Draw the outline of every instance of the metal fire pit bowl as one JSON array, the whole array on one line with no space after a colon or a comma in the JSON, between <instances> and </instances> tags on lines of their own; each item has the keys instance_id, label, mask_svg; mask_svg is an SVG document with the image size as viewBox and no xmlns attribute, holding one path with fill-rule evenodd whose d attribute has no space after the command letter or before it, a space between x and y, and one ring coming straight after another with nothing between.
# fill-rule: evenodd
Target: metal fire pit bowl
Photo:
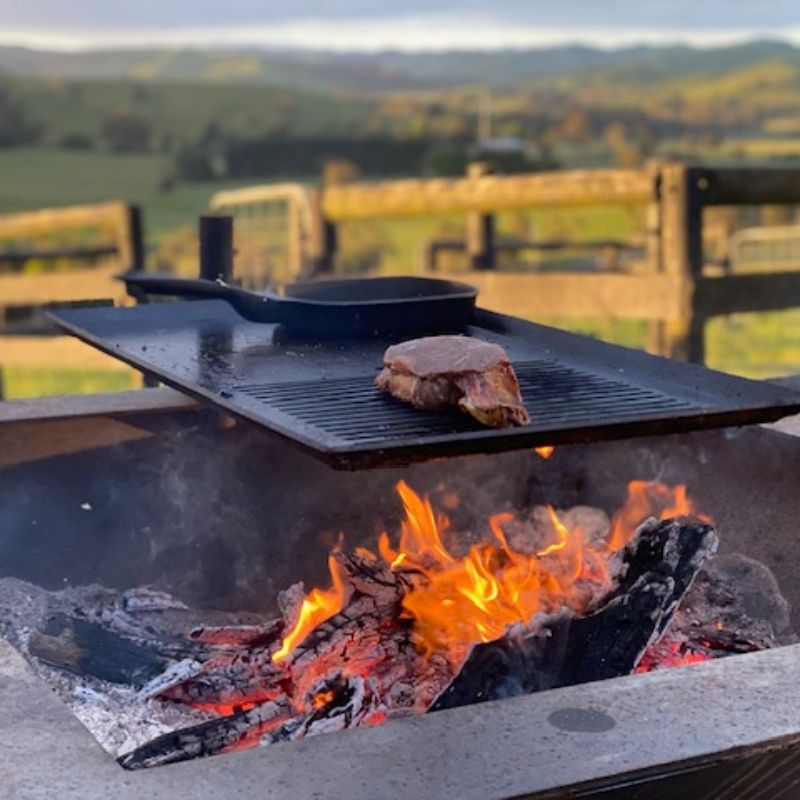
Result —
<instances>
[{"instance_id":1,"label":"metal fire pit bowl","mask_svg":"<svg viewBox=\"0 0 800 800\"><path fill-rule=\"evenodd\" d=\"M51 589L95 581L118 589L158 580L166 563L176 563L170 580L181 583L181 538L213 509L219 497L233 497L236 506L205 560L214 567L192 600L200 603L220 579L235 579L225 548L260 542L271 559L287 549L291 566L318 553L313 542L289 542L279 500L288 493L292 512L314 526L317 510L333 497L357 519L368 498L402 476L414 482L463 473L478 491L506 470L509 495L532 502L545 495L558 502L616 503L619 484L632 477L669 479L682 474L718 521L724 549L759 554L775 575L785 596L798 609L796 521L800 516L797 476L800 465L800 438L759 427L560 448L546 463L531 452L460 459L355 475L335 471L255 427L210 416L176 393L153 390L124 395L11 403L0 406L0 577L14 576ZM0 798L11 800L114 798L118 800L217 800L221 797L361 799L602 797L633 798L794 798L800 781L800 645L468 707L312 739L134 772L123 771L11 647L0 639ZM195 498L196 508L185 519L175 511L179 490ZM156 563L144 558L152 543L168 549L171 558ZM130 549L131 542L150 535L142 551ZM603 470L616 476L611 484L603 481ZM80 506L89 497L91 513Z\"/></svg>"}]
</instances>

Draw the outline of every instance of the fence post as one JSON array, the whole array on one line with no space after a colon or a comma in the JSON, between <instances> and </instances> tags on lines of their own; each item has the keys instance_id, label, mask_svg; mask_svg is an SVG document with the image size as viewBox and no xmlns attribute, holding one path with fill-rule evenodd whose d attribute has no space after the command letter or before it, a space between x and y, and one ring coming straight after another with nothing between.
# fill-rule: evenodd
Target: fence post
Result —
<instances>
[{"instance_id":1,"label":"fence post","mask_svg":"<svg viewBox=\"0 0 800 800\"><path fill-rule=\"evenodd\" d=\"M287 198L287 270L292 280L296 280L302 275L304 266L303 259L303 242L304 236L303 223L302 202L297 193L291 193Z\"/></svg>"},{"instance_id":2,"label":"fence post","mask_svg":"<svg viewBox=\"0 0 800 800\"><path fill-rule=\"evenodd\" d=\"M233 238L233 220L232 216L212 215L200 216L198 229L199 247L199 276L206 280L214 281L220 279L227 282L231 279L233 272L233 257L234 253Z\"/></svg>"},{"instance_id":3,"label":"fence post","mask_svg":"<svg viewBox=\"0 0 800 800\"><path fill-rule=\"evenodd\" d=\"M696 280L702 273L702 177L684 164L664 164L660 170L660 198L661 212L660 271L678 277L680 314L676 319L650 324L648 348L661 355L700 363L704 361L704 335L705 319L697 310L694 300Z\"/></svg>"},{"instance_id":4,"label":"fence post","mask_svg":"<svg viewBox=\"0 0 800 800\"><path fill-rule=\"evenodd\" d=\"M121 206L118 227L118 244L120 259L125 270L138 271L144 269L144 238L142 216L139 207L125 204Z\"/></svg>"},{"instance_id":5,"label":"fence post","mask_svg":"<svg viewBox=\"0 0 800 800\"><path fill-rule=\"evenodd\" d=\"M495 268L495 219L494 215L481 212L472 212L467 215L467 228L466 235L467 251L471 268L478 270L489 270ZM492 166L487 162L475 162L468 165L467 174L469 178L479 179L494 172Z\"/></svg>"},{"instance_id":6,"label":"fence post","mask_svg":"<svg viewBox=\"0 0 800 800\"><path fill-rule=\"evenodd\" d=\"M308 271L312 275L328 273L333 271L337 242L337 232L335 224L325 218L322 209L322 193L324 189L309 190L309 224L307 244L307 251Z\"/></svg>"}]
</instances>

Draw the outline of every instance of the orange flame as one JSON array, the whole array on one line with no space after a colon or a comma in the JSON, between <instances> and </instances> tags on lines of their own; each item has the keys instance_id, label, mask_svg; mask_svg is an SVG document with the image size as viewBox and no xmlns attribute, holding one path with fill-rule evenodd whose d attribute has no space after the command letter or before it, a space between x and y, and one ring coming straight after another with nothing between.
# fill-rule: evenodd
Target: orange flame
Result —
<instances>
[{"instance_id":1,"label":"orange flame","mask_svg":"<svg viewBox=\"0 0 800 800\"><path fill-rule=\"evenodd\" d=\"M580 606L582 594L576 585L579 579L603 581L608 577L598 566L603 560L586 556L585 538L580 529L568 530L552 507L547 508L556 540L534 554L519 553L509 545L503 527L514 519L510 513L497 514L488 520L495 542L484 542L472 546L465 557L456 557L443 544L436 518L428 500L419 497L403 481L396 486L406 511L398 551L392 550L385 533L378 542L381 555L396 569L406 570L412 576L413 587L403 600L404 612L414 620L414 630L421 649L426 652L443 651L454 661L459 660L469 646L476 642L486 642L500 637L511 624L527 621L538 612L552 610L563 604Z\"/></svg>"},{"instance_id":2,"label":"orange flame","mask_svg":"<svg viewBox=\"0 0 800 800\"><path fill-rule=\"evenodd\" d=\"M542 458L547 460L553 453L556 447L552 446L547 445L534 448L534 452Z\"/></svg>"},{"instance_id":3,"label":"orange flame","mask_svg":"<svg viewBox=\"0 0 800 800\"><path fill-rule=\"evenodd\" d=\"M296 623L290 632L284 637L281 648L273 654L272 661L278 662L286 658L303 639L320 624L341 610L346 596L344 579L340 568L333 556L329 556L328 564L332 580L332 587L328 590L313 589L304 599Z\"/></svg>"},{"instance_id":4,"label":"orange flame","mask_svg":"<svg viewBox=\"0 0 800 800\"><path fill-rule=\"evenodd\" d=\"M491 641L503 635L510 625L529 622L536 614L566 607L581 613L596 595L610 586L607 556L630 540L639 524L652 515L662 518L694 515L708 522L708 518L697 514L684 486L670 487L663 484L634 481L629 484L627 502L613 517L608 538L589 537L578 527L569 528L554 507L547 506L548 532L549 543L521 552L510 545L505 531L515 517L506 511L488 519L492 538L472 545L465 556L456 555L447 548L441 535L450 527L448 519L435 513L428 499L417 494L402 480L396 486L405 511L397 549L392 548L387 532L379 535L378 553L395 571L403 571L413 584L403 599L403 613L413 620L413 630L420 650L425 653L442 652L456 665L474 643ZM344 582L335 559L329 559L333 587L327 591L313 590L305 599L296 624L272 659L279 662L320 623L341 609L345 596ZM373 559L377 556L361 547L358 554Z\"/></svg>"},{"instance_id":5,"label":"orange flame","mask_svg":"<svg viewBox=\"0 0 800 800\"><path fill-rule=\"evenodd\" d=\"M323 691L315 695L312 699L312 705L314 709L319 709L324 707L330 703L334 698L334 691Z\"/></svg>"},{"instance_id":6,"label":"orange flame","mask_svg":"<svg viewBox=\"0 0 800 800\"><path fill-rule=\"evenodd\" d=\"M626 503L612 516L611 533L609 544L611 552L618 549L629 542L637 527L647 518L653 516L663 520L673 517L693 517L705 523L712 521L707 515L698 512L693 502L687 495L686 485L670 487L663 483L634 480L628 484Z\"/></svg>"}]
</instances>

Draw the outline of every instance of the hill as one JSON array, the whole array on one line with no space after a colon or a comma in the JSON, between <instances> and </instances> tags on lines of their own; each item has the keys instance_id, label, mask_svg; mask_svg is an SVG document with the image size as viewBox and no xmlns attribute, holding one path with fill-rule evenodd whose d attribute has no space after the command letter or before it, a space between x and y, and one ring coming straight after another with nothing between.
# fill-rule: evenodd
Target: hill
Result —
<instances>
[{"instance_id":1,"label":"hill","mask_svg":"<svg viewBox=\"0 0 800 800\"><path fill-rule=\"evenodd\" d=\"M201 82L258 84L316 91L351 91L364 92L453 88L482 82L498 88L512 88L538 78L578 73L599 68L623 76L635 76L639 82L655 82L700 73L720 73L742 69L762 61L783 60L800 63L800 50L788 44L774 41L756 41L735 46L701 49L684 46L662 47L639 46L610 50L579 46L481 51L342 53L306 50L174 48L81 51L69 53L0 46L0 74L24 77L73 79L128 79L147 82Z\"/></svg>"}]
</instances>

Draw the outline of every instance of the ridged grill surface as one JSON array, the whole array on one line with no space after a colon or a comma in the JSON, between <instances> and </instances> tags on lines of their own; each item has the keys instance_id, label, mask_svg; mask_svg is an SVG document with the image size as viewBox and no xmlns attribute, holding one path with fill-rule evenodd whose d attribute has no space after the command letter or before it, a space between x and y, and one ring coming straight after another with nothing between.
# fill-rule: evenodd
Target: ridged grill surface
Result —
<instances>
[{"instance_id":1,"label":"ridged grill surface","mask_svg":"<svg viewBox=\"0 0 800 800\"><path fill-rule=\"evenodd\" d=\"M337 440L340 446L359 445L378 446L481 430L481 426L466 415L455 410L435 413L421 412L382 393L373 384L369 375L360 377L264 385L247 384L235 386L235 391L318 430L324 437ZM514 363L525 404L531 414L533 430L629 421L693 409L691 402L664 393L614 380L548 361L530 361Z\"/></svg>"}]
</instances>

